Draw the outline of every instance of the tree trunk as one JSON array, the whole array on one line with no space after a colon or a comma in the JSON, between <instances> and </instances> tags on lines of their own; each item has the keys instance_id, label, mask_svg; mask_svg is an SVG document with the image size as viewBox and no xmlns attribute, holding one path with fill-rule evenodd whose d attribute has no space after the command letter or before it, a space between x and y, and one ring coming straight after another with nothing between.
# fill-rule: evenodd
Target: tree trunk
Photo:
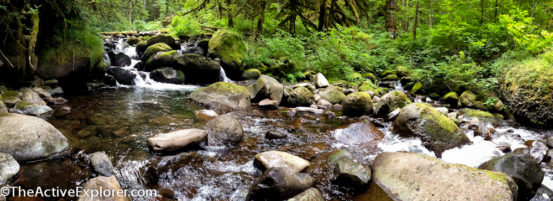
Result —
<instances>
[{"instance_id":1,"label":"tree trunk","mask_svg":"<svg viewBox=\"0 0 553 201\"><path fill-rule=\"evenodd\" d=\"M419 0L417 0L416 5L414 20L413 29L413 39L416 40L417 30L418 21L419 7Z\"/></svg>"},{"instance_id":2,"label":"tree trunk","mask_svg":"<svg viewBox=\"0 0 553 201\"><path fill-rule=\"evenodd\" d=\"M484 19L484 10L485 0L481 0L481 12L480 25L483 25Z\"/></svg>"},{"instance_id":3,"label":"tree trunk","mask_svg":"<svg viewBox=\"0 0 553 201\"><path fill-rule=\"evenodd\" d=\"M233 18L232 13L232 1L230 0L226 0L227 8L228 25L229 28L233 28L234 26Z\"/></svg>"},{"instance_id":4,"label":"tree trunk","mask_svg":"<svg viewBox=\"0 0 553 201\"><path fill-rule=\"evenodd\" d=\"M535 9L537 5L538 4L534 1L536 0L531 1L533 2L531 13L531 16L529 17L533 18L534 17Z\"/></svg>"},{"instance_id":5,"label":"tree trunk","mask_svg":"<svg viewBox=\"0 0 553 201\"><path fill-rule=\"evenodd\" d=\"M170 0L166 0L165 16L165 17L169 17L170 15L169 6L170 8L169 3L170 5Z\"/></svg>"},{"instance_id":6,"label":"tree trunk","mask_svg":"<svg viewBox=\"0 0 553 201\"><path fill-rule=\"evenodd\" d=\"M430 8L429 23L429 27L432 27L433 26L434 18L434 10L433 8L434 0L431 0L430 3Z\"/></svg>"},{"instance_id":7,"label":"tree trunk","mask_svg":"<svg viewBox=\"0 0 553 201\"><path fill-rule=\"evenodd\" d=\"M259 12L260 12L259 17L258 15L257 23L256 34L254 40L257 41L260 36L263 32L263 27L265 19L265 8L266 4L263 0L260 4L261 4L261 8Z\"/></svg>"},{"instance_id":8,"label":"tree trunk","mask_svg":"<svg viewBox=\"0 0 553 201\"><path fill-rule=\"evenodd\" d=\"M318 31L322 32L326 26L327 21L326 20L326 12L327 0L322 0L320 7L319 14L319 18Z\"/></svg>"},{"instance_id":9,"label":"tree trunk","mask_svg":"<svg viewBox=\"0 0 553 201\"><path fill-rule=\"evenodd\" d=\"M495 8L494 14L494 18L497 22L498 8L498 0L495 0L495 6L494 10Z\"/></svg>"},{"instance_id":10,"label":"tree trunk","mask_svg":"<svg viewBox=\"0 0 553 201\"><path fill-rule=\"evenodd\" d=\"M385 27L387 31L392 33L394 35L394 39L395 37L397 32L397 28L396 23L397 19L396 13L398 8L397 4L397 0L386 0L386 10Z\"/></svg>"},{"instance_id":11,"label":"tree trunk","mask_svg":"<svg viewBox=\"0 0 553 201\"><path fill-rule=\"evenodd\" d=\"M129 7L129 19L131 26L133 23L133 14L132 16L133 8L133 2L132 0L128 2L130 3Z\"/></svg>"}]
</instances>

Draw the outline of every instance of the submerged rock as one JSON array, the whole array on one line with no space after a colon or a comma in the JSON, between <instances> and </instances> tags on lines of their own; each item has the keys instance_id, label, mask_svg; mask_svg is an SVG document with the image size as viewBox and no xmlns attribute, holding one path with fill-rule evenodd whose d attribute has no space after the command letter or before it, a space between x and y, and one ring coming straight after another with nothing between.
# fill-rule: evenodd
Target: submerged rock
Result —
<instances>
[{"instance_id":1,"label":"submerged rock","mask_svg":"<svg viewBox=\"0 0 553 201\"><path fill-rule=\"evenodd\" d=\"M187 129L183 130L180 130L168 133L163 133L155 135L154 137L148 138L148 144L152 150L156 151L165 152L171 152L180 150L190 146L196 146L205 140L207 136L207 132L205 130L195 129Z\"/></svg>"},{"instance_id":2,"label":"submerged rock","mask_svg":"<svg viewBox=\"0 0 553 201\"><path fill-rule=\"evenodd\" d=\"M313 82L315 86L315 87L320 88L325 88L329 86L329 83L325 77L322 73L317 73L313 78Z\"/></svg>"},{"instance_id":3,"label":"submerged rock","mask_svg":"<svg viewBox=\"0 0 553 201\"><path fill-rule=\"evenodd\" d=\"M157 69L151 72L150 77L152 79L158 82L168 83L177 84L184 84L185 82L185 76L183 72L179 70L176 70L172 68L168 67L164 68Z\"/></svg>"},{"instance_id":4,"label":"submerged rock","mask_svg":"<svg viewBox=\"0 0 553 201\"><path fill-rule=\"evenodd\" d=\"M252 187L247 200L284 200L292 197L312 187L314 183L314 179L310 175L306 173L298 173L286 168L280 167L272 168L266 170L262 177L258 179Z\"/></svg>"},{"instance_id":5,"label":"submerged rock","mask_svg":"<svg viewBox=\"0 0 553 201\"><path fill-rule=\"evenodd\" d=\"M243 136L243 128L241 123L235 118L230 114L225 114L219 116L214 119L209 121L206 125L207 135L208 133L207 141L208 146L232 146L238 144L242 140Z\"/></svg>"},{"instance_id":6,"label":"submerged rock","mask_svg":"<svg viewBox=\"0 0 553 201\"><path fill-rule=\"evenodd\" d=\"M194 112L196 119L200 120L207 121L211 120L217 117L219 115L213 110L207 110L203 109L205 110L198 110L194 111Z\"/></svg>"},{"instance_id":7,"label":"submerged rock","mask_svg":"<svg viewBox=\"0 0 553 201\"><path fill-rule=\"evenodd\" d=\"M373 163L372 179L376 185L370 185L369 190L373 188L381 188L388 196L394 200L406 201L415 200L480 200L495 201L516 200L517 196L517 186L513 179L503 173L472 168L464 165L447 163L433 157L420 154L400 152L392 153L386 152L378 155Z\"/></svg>"},{"instance_id":8,"label":"submerged rock","mask_svg":"<svg viewBox=\"0 0 553 201\"><path fill-rule=\"evenodd\" d=\"M288 201L326 201L320 192L320 191L315 188L311 188L297 195L292 198L288 199Z\"/></svg>"},{"instance_id":9,"label":"submerged rock","mask_svg":"<svg viewBox=\"0 0 553 201\"><path fill-rule=\"evenodd\" d=\"M258 78L255 84L249 87L250 92L251 94L250 98L255 101L259 101L264 99L268 99L277 101L280 106L280 102L281 103L284 91L284 86L275 79L271 77L266 75L262 75L262 76Z\"/></svg>"},{"instance_id":10,"label":"submerged rock","mask_svg":"<svg viewBox=\"0 0 553 201\"><path fill-rule=\"evenodd\" d=\"M505 174L514 179L518 187L518 196L519 200L528 200L535 196L537 190L541 185L542 181L544 177L544 173L541 169L539 164L531 155L525 154L512 153L508 153L508 154L495 158L479 166L479 168L488 170L501 172Z\"/></svg>"},{"instance_id":11,"label":"submerged rock","mask_svg":"<svg viewBox=\"0 0 553 201\"><path fill-rule=\"evenodd\" d=\"M393 132L406 137L418 136L423 142L424 146L431 150L435 151L439 157L443 151L469 143L471 141L453 121L436 110L431 105L424 103L412 103L403 108L399 115L393 123Z\"/></svg>"},{"instance_id":12,"label":"submerged rock","mask_svg":"<svg viewBox=\"0 0 553 201\"><path fill-rule=\"evenodd\" d=\"M346 96L342 91L342 89L338 87L332 86L330 86L320 91L319 95L320 95L322 99L326 100L333 104L341 104L343 100Z\"/></svg>"},{"instance_id":13,"label":"submerged rock","mask_svg":"<svg viewBox=\"0 0 553 201\"><path fill-rule=\"evenodd\" d=\"M369 94L364 92L356 92L348 95L346 97L343 101L342 106L343 114L345 115L352 116L356 116L367 115L371 113L373 108L373 105L372 100Z\"/></svg>"},{"instance_id":14,"label":"submerged rock","mask_svg":"<svg viewBox=\"0 0 553 201\"><path fill-rule=\"evenodd\" d=\"M282 167L291 170L295 172L300 172L306 169L311 164L306 160L301 158L285 152L277 151L268 151L260 153L255 156L254 164L258 167L262 169L266 169L278 167Z\"/></svg>"},{"instance_id":15,"label":"submerged rock","mask_svg":"<svg viewBox=\"0 0 553 201\"><path fill-rule=\"evenodd\" d=\"M220 111L224 111L241 110L250 107L250 94L248 90L244 87L232 83L224 82L218 82L206 87L201 88L191 93L190 99L196 102L207 106L215 110Z\"/></svg>"},{"instance_id":16,"label":"submerged rock","mask_svg":"<svg viewBox=\"0 0 553 201\"><path fill-rule=\"evenodd\" d=\"M330 156L327 160L327 162L329 165L334 167L334 175L332 180L339 185L348 187L357 188L368 184L371 177L371 170L363 165L353 160L353 156L348 152L344 150L340 150Z\"/></svg>"},{"instance_id":17,"label":"submerged rock","mask_svg":"<svg viewBox=\"0 0 553 201\"><path fill-rule=\"evenodd\" d=\"M358 144L374 142L375 143L379 142L385 135L372 124L368 122L366 123L359 123L355 123L351 124L344 128L338 129L334 131L334 136L339 142L347 144Z\"/></svg>"},{"instance_id":18,"label":"submerged rock","mask_svg":"<svg viewBox=\"0 0 553 201\"><path fill-rule=\"evenodd\" d=\"M94 170L96 172L103 176L108 176L106 177L112 176L113 172L113 166L108 156L103 152L96 152L92 154L91 159L91 163Z\"/></svg>"},{"instance_id":19,"label":"submerged rock","mask_svg":"<svg viewBox=\"0 0 553 201\"><path fill-rule=\"evenodd\" d=\"M68 140L59 131L50 124L40 118L17 114L8 114L10 115L0 116L0 152L11 154L17 161L28 161L46 158L68 149Z\"/></svg>"},{"instance_id":20,"label":"submerged rock","mask_svg":"<svg viewBox=\"0 0 553 201\"><path fill-rule=\"evenodd\" d=\"M105 191L116 192L108 196L95 196L91 193L86 194L78 199L78 201L127 201L131 200L128 197L120 196L122 194L117 194L117 192L122 192L123 190L119 183L115 177L116 176L107 177L99 176L88 181L84 187L83 191L93 192L91 191L101 192Z\"/></svg>"},{"instance_id":21,"label":"submerged rock","mask_svg":"<svg viewBox=\"0 0 553 201\"><path fill-rule=\"evenodd\" d=\"M11 155L3 153L0 153L0 185L3 185L18 173L20 169L20 165L17 162Z\"/></svg>"}]
</instances>

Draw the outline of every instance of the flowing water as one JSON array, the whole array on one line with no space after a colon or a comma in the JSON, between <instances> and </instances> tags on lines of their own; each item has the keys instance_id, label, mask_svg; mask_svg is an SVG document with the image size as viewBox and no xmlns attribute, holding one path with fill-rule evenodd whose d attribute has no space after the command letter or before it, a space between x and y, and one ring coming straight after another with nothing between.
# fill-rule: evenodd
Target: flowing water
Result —
<instances>
[{"instance_id":1,"label":"flowing water","mask_svg":"<svg viewBox=\"0 0 553 201\"><path fill-rule=\"evenodd\" d=\"M351 152L365 165L369 165L376 155L384 151L408 151L434 156L435 154L424 147L419 139L398 137L391 132L391 123L381 119L334 117L323 114L315 114L299 112L295 115L288 115L287 109L266 111L254 108L244 111L233 113L243 124L245 134L243 141L234 148L208 147L199 150L167 155L160 155L149 151L146 139L158 133L190 128L203 128L206 122L195 119L194 111L204 108L191 102L187 96L200 86L178 85L157 83L133 69L137 76L134 86L120 86L96 90L84 95L66 97L72 110L68 113L56 109L56 114L47 119L68 138L72 149L69 154L56 159L29 164L22 164L21 173L10 185L18 185L24 188L73 188L84 185L88 180L96 176L89 165L90 154L99 151L103 151L110 156L115 168L115 175L124 189L156 189L159 193L159 197L135 197L134 200L159 200L163 198L178 200L244 200L249 188L262 173L253 164L254 156L258 153L271 150L285 151L309 160L311 165L306 171L314 177L317 187L327 200L351 200L355 197L354 193L337 187L329 181L333 171L326 164L326 159L334 150L345 149ZM442 160L476 167L481 163L503 154L497 145L507 145L513 150L526 147L525 142L532 140L541 140L551 135L551 131L532 130L514 126L508 122L502 122L489 142L474 134L465 126L461 126L473 143L462 147L449 150L443 153ZM375 127L369 129L379 137L369 138L359 138L358 133L347 133L347 126L357 122L374 122ZM267 131L286 134L287 138L270 140L265 138ZM552 175L547 167L543 168L548 172L542 184L553 188ZM419 97L418 101L436 103L424 97ZM395 84L393 88L403 90L403 86ZM129 48L123 48L119 51L132 52ZM352 136L363 140L351 140Z\"/></svg>"}]
</instances>

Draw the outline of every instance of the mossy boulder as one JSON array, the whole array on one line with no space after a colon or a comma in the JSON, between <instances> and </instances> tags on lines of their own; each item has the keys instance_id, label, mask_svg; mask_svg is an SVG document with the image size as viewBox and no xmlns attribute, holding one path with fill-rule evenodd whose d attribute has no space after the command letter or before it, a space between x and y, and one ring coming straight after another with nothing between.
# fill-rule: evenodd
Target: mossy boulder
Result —
<instances>
[{"instance_id":1,"label":"mossy boulder","mask_svg":"<svg viewBox=\"0 0 553 201\"><path fill-rule=\"evenodd\" d=\"M444 95L442 98L445 102L453 106L458 106L459 98L458 94L456 92L452 91Z\"/></svg>"},{"instance_id":2,"label":"mossy boulder","mask_svg":"<svg viewBox=\"0 0 553 201\"><path fill-rule=\"evenodd\" d=\"M423 141L423 145L429 149L434 151L438 157L443 151L469 143L471 142L462 131L452 120L442 114L430 105L425 103L411 103L403 108L393 124L393 132L405 137L419 137Z\"/></svg>"},{"instance_id":3,"label":"mossy boulder","mask_svg":"<svg viewBox=\"0 0 553 201\"><path fill-rule=\"evenodd\" d=\"M146 62L147 61L158 52L164 52L172 50L171 47L164 43L156 43L156 44L149 46L144 53L143 58L142 56L142 61Z\"/></svg>"},{"instance_id":4,"label":"mossy boulder","mask_svg":"<svg viewBox=\"0 0 553 201\"><path fill-rule=\"evenodd\" d=\"M377 79L377 77L372 73L364 73L363 72L362 77L368 79L372 81L376 81Z\"/></svg>"},{"instance_id":5,"label":"mossy boulder","mask_svg":"<svg viewBox=\"0 0 553 201\"><path fill-rule=\"evenodd\" d=\"M369 187L369 192L381 192L375 195L368 193L361 195L368 199L376 197L384 192L392 199L378 199L381 200L398 200L402 201L415 200L479 200L496 201L517 200L517 185L511 178L503 173L485 170L481 170L464 165L458 164L447 163L433 157L421 154L402 152L385 152L378 155L373 162L372 180L374 181ZM375 188L381 188L378 190L370 190Z\"/></svg>"},{"instance_id":6,"label":"mossy boulder","mask_svg":"<svg viewBox=\"0 0 553 201\"><path fill-rule=\"evenodd\" d=\"M410 75L410 72L408 68L404 66L399 66L397 67L396 68L396 75L399 77L405 77Z\"/></svg>"},{"instance_id":7,"label":"mossy boulder","mask_svg":"<svg viewBox=\"0 0 553 201\"><path fill-rule=\"evenodd\" d=\"M394 110L399 108L400 109L407 105L411 103L411 101L407 96L406 94L400 91L393 91L384 95L375 102L373 107L376 114L382 116L386 115Z\"/></svg>"},{"instance_id":8,"label":"mossy boulder","mask_svg":"<svg viewBox=\"0 0 553 201\"><path fill-rule=\"evenodd\" d=\"M21 101L20 96L20 92L13 90L6 90L2 95L3 100L4 104L8 107L13 107L17 102Z\"/></svg>"},{"instance_id":9,"label":"mossy boulder","mask_svg":"<svg viewBox=\"0 0 553 201\"><path fill-rule=\"evenodd\" d=\"M169 35L164 34L161 34L153 36L147 40L147 45L148 47L158 43L162 43L166 44L170 47L176 50L180 49L180 45L176 43L176 39L173 37Z\"/></svg>"},{"instance_id":10,"label":"mossy boulder","mask_svg":"<svg viewBox=\"0 0 553 201\"><path fill-rule=\"evenodd\" d=\"M174 68L167 67L163 68L160 68L155 70L150 73L150 78L158 82L168 83L177 84L184 84L185 82L185 75L182 71L173 69Z\"/></svg>"},{"instance_id":11,"label":"mossy boulder","mask_svg":"<svg viewBox=\"0 0 553 201\"><path fill-rule=\"evenodd\" d=\"M344 99L342 103L342 109L344 115L353 116L369 115L372 111L373 103L371 98L369 94L364 92L353 92L355 93L348 94Z\"/></svg>"},{"instance_id":12,"label":"mossy boulder","mask_svg":"<svg viewBox=\"0 0 553 201\"><path fill-rule=\"evenodd\" d=\"M223 112L246 109L251 106L250 98L250 94L247 88L237 85L233 83L225 82L217 82L207 87L203 87L191 93L190 98L191 100L196 102L207 106L212 109Z\"/></svg>"},{"instance_id":13,"label":"mossy boulder","mask_svg":"<svg viewBox=\"0 0 553 201\"><path fill-rule=\"evenodd\" d=\"M464 116L472 117L482 119L492 119L496 116L491 113L485 111L474 109L472 109L466 108L462 110Z\"/></svg>"},{"instance_id":14,"label":"mossy boulder","mask_svg":"<svg viewBox=\"0 0 553 201\"><path fill-rule=\"evenodd\" d=\"M206 84L215 83L213 82L221 81L220 70L221 72L221 67L218 62L215 61L203 56L195 54L182 54L174 57L175 63L173 67L178 70L183 71L187 78L187 83Z\"/></svg>"},{"instance_id":15,"label":"mossy boulder","mask_svg":"<svg viewBox=\"0 0 553 201\"><path fill-rule=\"evenodd\" d=\"M320 95L322 99L326 100L333 104L341 104L346 95L343 93L342 88L334 86L330 86L320 91L319 95Z\"/></svg>"},{"instance_id":16,"label":"mossy boulder","mask_svg":"<svg viewBox=\"0 0 553 201\"><path fill-rule=\"evenodd\" d=\"M127 44L131 46L135 46L136 45L140 42L142 41L138 38L133 36L131 38L130 36L127 40Z\"/></svg>"},{"instance_id":17,"label":"mossy boulder","mask_svg":"<svg viewBox=\"0 0 553 201\"><path fill-rule=\"evenodd\" d=\"M162 52L158 52L153 56L150 57L145 63L144 67L145 67L144 71L152 71L158 68L163 67L171 66L175 66L176 60L175 62L175 57L178 56L178 52L175 50L171 50L173 51Z\"/></svg>"},{"instance_id":18,"label":"mossy boulder","mask_svg":"<svg viewBox=\"0 0 553 201\"><path fill-rule=\"evenodd\" d=\"M379 87L370 80L366 80L362 82L357 86L357 90L361 92L366 92L370 91L376 95L379 96L384 93L384 91L383 89Z\"/></svg>"},{"instance_id":19,"label":"mossy boulder","mask_svg":"<svg viewBox=\"0 0 553 201\"><path fill-rule=\"evenodd\" d=\"M464 91L459 98L458 106L470 107L475 108L484 109L486 108L483 102L478 100L478 96L472 92L470 91Z\"/></svg>"},{"instance_id":20,"label":"mossy boulder","mask_svg":"<svg viewBox=\"0 0 553 201\"><path fill-rule=\"evenodd\" d=\"M246 45L242 39L242 37L236 33L228 30L221 29L214 34L209 42L209 52L221 58L221 64L224 68L230 78L236 80L240 80L242 73L242 62L246 55L247 51Z\"/></svg>"},{"instance_id":21,"label":"mossy boulder","mask_svg":"<svg viewBox=\"0 0 553 201\"><path fill-rule=\"evenodd\" d=\"M314 99L314 95L313 94L310 90L305 87L300 86L295 88L291 91L287 93L285 93L285 105L292 106L292 107L301 106L309 106L313 103Z\"/></svg>"},{"instance_id":22,"label":"mossy boulder","mask_svg":"<svg viewBox=\"0 0 553 201\"><path fill-rule=\"evenodd\" d=\"M142 41L138 43L137 42L136 48L137 54L140 56L142 56L148 47L147 42L148 41Z\"/></svg>"},{"instance_id":23,"label":"mossy boulder","mask_svg":"<svg viewBox=\"0 0 553 201\"><path fill-rule=\"evenodd\" d=\"M261 75L261 71L257 69L249 69L245 71L244 71L242 75L242 78L245 80L253 80L258 79Z\"/></svg>"},{"instance_id":24,"label":"mossy boulder","mask_svg":"<svg viewBox=\"0 0 553 201\"><path fill-rule=\"evenodd\" d=\"M411 89L411 93L414 94L415 94L421 90L423 86L422 83L418 82L416 83L415 83Z\"/></svg>"},{"instance_id":25,"label":"mossy boulder","mask_svg":"<svg viewBox=\"0 0 553 201\"><path fill-rule=\"evenodd\" d=\"M9 114L8 113L8 111L2 99L2 97L0 94L0 116L5 115Z\"/></svg>"}]
</instances>

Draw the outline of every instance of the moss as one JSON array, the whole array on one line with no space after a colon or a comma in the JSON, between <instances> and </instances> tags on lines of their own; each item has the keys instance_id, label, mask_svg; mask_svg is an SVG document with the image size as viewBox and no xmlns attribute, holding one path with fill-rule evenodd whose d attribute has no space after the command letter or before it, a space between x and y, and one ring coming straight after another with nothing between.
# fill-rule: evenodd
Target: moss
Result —
<instances>
[{"instance_id":1,"label":"moss","mask_svg":"<svg viewBox=\"0 0 553 201\"><path fill-rule=\"evenodd\" d=\"M436 141L443 142L455 142L459 141L459 138L465 138L467 139L461 139L461 141L469 141L467 137L464 135L459 135L460 131L459 127L450 119L439 112L430 105L425 103L416 103L417 107L421 109L420 116L419 120L423 127L427 130L429 135Z\"/></svg>"},{"instance_id":2,"label":"moss","mask_svg":"<svg viewBox=\"0 0 553 201\"><path fill-rule=\"evenodd\" d=\"M362 77L367 79L371 79L369 80L373 81L377 80L376 76L372 73L366 73L362 74Z\"/></svg>"},{"instance_id":3,"label":"moss","mask_svg":"<svg viewBox=\"0 0 553 201\"><path fill-rule=\"evenodd\" d=\"M152 56L159 52L164 51L169 51L172 49L167 44L163 43L156 43L156 44L149 46L146 50L143 57L143 60L147 61Z\"/></svg>"},{"instance_id":4,"label":"moss","mask_svg":"<svg viewBox=\"0 0 553 201\"><path fill-rule=\"evenodd\" d=\"M472 117L483 118L493 118L496 117L492 114L488 112L482 111L481 110L469 109L465 108L467 109L463 109L464 115Z\"/></svg>"},{"instance_id":5,"label":"moss","mask_svg":"<svg viewBox=\"0 0 553 201\"><path fill-rule=\"evenodd\" d=\"M379 87L371 81L370 80L366 80L364 81L358 85L357 89L360 91L365 92L370 90L371 91L378 95L382 94L383 90L383 89Z\"/></svg>"},{"instance_id":6,"label":"moss","mask_svg":"<svg viewBox=\"0 0 553 201\"><path fill-rule=\"evenodd\" d=\"M14 90L6 90L8 91L4 91L3 96L7 98L10 97L17 97L15 98L19 97L19 92Z\"/></svg>"},{"instance_id":7,"label":"moss","mask_svg":"<svg viewBox=\"0 0 553 201\"><path fill-rule=\"evenodd\" d=\"M342 88L334 86L330 86L322 91L320 94L321 98L326 100L333 104L338 104L342 103L342 102L346 96L342 91Z\"/></svg>"},{"instance_id":8,"label":"moss","mask_svg":"<svg viewBox=\"0 0 553 201\"><path fill-rule=\"evenodd\" d=\"M460 98L459 97L456 92L452 92L454 91L450 92L449 92L443 96L443 99L446 100L452 100L456 101Z\"/></svg>"},{"instance_id":9,"label":"moss","mask_svg":"<svg viewBox=\"0 0 553 201\"><path fill-rule=\"evenodd\" d=\"M405 77L410 75L410 72L408 68L404 66L398 66L396 69L396 74L400 77Z\"/></svg>"},{"instance_id":10,"label":"moss","mask_svg":"<svg viewBox=\"0 0 553 201\"><path fill-rule=\"evenodd\" d=\"M250 93L248 89L242 86L237 85L233 83L227 82L217 82L205 88L202 88L198 90L202 90L202 89L211 91L215 93L226 93L230 92L234 94L246 94L249 96Z\"/></svg>"},{"instance_id":11,"label":"moss","mask_svg":"<svg viewBox=\"0 0 553 201\"><path fill-rule=\"evenodd\" d=\"M16 109L20 110L24 110L29 107L35 105L35 104L25 101L19 101L15 106Z\"/></svg>"},{"instance_id":12,"label":"moss","mask_svg":"<svg viewBox=\"0 0 553 201\"><path fill-rule=\"evenodd\" d=\"M414 84L411 90L411 93L415 94L416 92L417 94L418 90L419 92L422 87L423 86L421 82L418 82Z\"/></svg>"},{"instance_id":13,"label":"moss","mask_svg":"<svg viewBox=\"0 0 553 201\"><path fill-rule=\"evenodd\" d=\"M395 74L391 74L386 76L382 79L385 80L397 80L398 78L399 77Z\"/></svg>"},{"instance_id":14,"label":"moss","mask_svg":"<svg viewBox=\"0 0 553 201\"><path fill-rule=\"evenodd\" d=\"M140 42L142 41L138 38L133 36L133 37L128 38L127 43L129 45L133 46L139 43Z\"/></svg>"},{"instance_id":15,"label":"moss","mask_svg":"<svg viewBox=\"0 0 553 201\"><path fill-rule=\"evenodd\" d=\"M344 115L354 116L365 115L370 114L372 111L372 107L373 105L371 96L367 93L363 92L353 92L355 93L348 94L344 99L342 105L342 111Z\"/></svg>"},{"instance_id":16,"label":"moss","mask_svg":"<svg viewBox=\"0 0 553 201\"><path fill-rule=\"evenodd\" d=\"M177 41L172 36L163 34L161 34L153 36L147 40L147 44L148 46L152 46L152 45L160 43L164 43L170 46L173 45L175 45L175 41Z\"/></svg>"},{"instance_id":17,"label":"moss","mask_svg":"<svg viewBox=\"0 0 553 201\"><path fill-rule=\"evenodd\" d=\"M261 75L261 71L257 69L247 69L247 70L243 72L242 77L245 79L256 79L260 77Z\"/></svg>"},{"instance_id":18,"label":"moss","mask_svg":"<svg viewBox=\"0 0 553 201\"><path fill-rule=\"evenodd\" d=\"M136 46L136 50L138 54L139 52L139 54L145 52L148 47L147 42L148 41L143 41L139 42Z\"/></svg>"},{"instance_id":19,"label":"moss","mask_svg":"<svg viewBox=\"0 0 553 201\"><path fill-rule=\"evenodd\" d=\"M103 43L99 35L87 30L69 30L66 38L62 40L61 44L52 48L44 49L39 53L39 65L58 66L62 66L70 64L76 59L83 58L89 59L89 64L90 68L95 67L96 64L100 63L103 57L104 51Z\"/></svg>"},{"instance_id":20,"label":"moss","mask_svg":"<svg viewBox=\"0 0 553 201\"><path fill-rule=\"evenodd\" d=\"M246 46L241 37L237 34L228 30L221 29L214 34L209 42L209 51L214 53L218 55L225 63L231 63L242 64L242 60L246 57L247 50Z\"/></svg>"}]
</instances>

